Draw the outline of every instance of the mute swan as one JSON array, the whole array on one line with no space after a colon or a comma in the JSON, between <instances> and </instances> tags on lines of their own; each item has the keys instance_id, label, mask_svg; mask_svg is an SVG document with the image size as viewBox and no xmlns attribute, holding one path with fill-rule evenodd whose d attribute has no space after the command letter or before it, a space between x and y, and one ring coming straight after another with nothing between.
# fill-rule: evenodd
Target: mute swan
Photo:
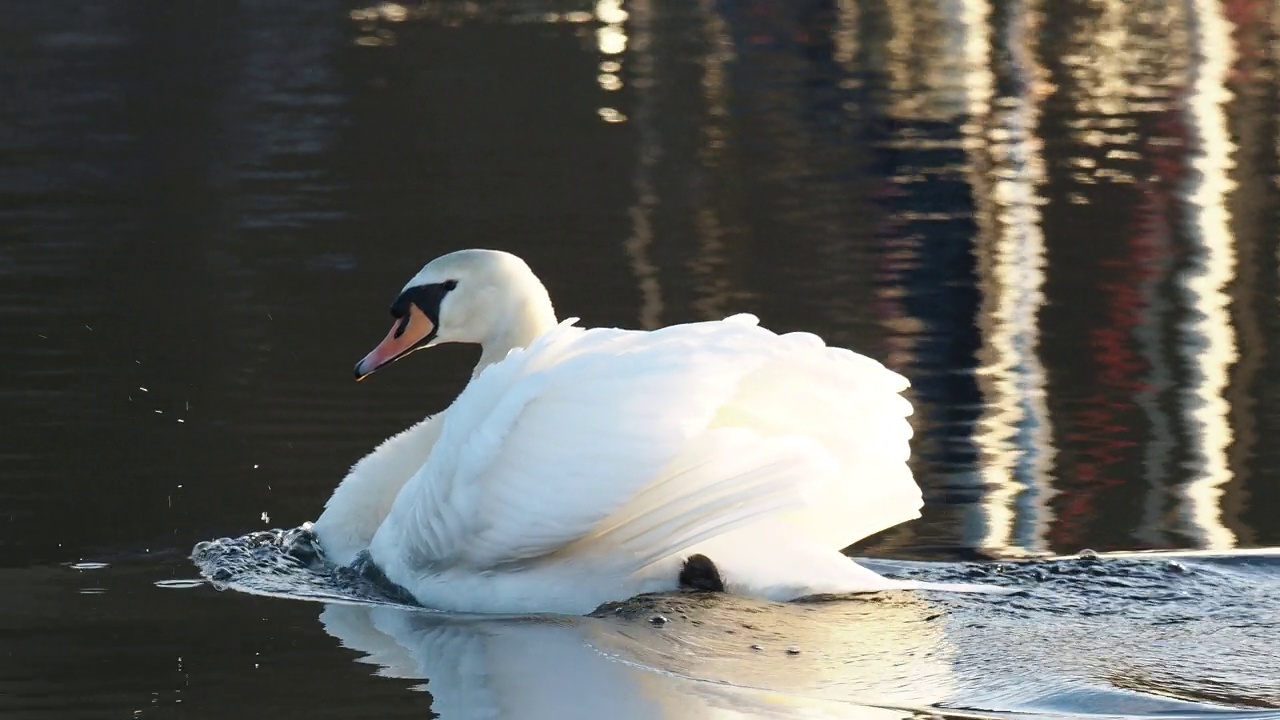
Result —
<instances>
[{"instance_id":1,"label":"mute swan","mask_svg":"<svg viewBox=\"0 0 1280 720\"><path fill-rule=\"evenodd\" d=\"M856 564L839 551L859 539L919 516L922 495L908 468L911 404L900 395L908 381L867 357L827 345L812 333L774 334L748 314L648 331L574 327L577 318L558 323L547 291L524 261L503 251L463 250L438 257L408 281L392 305L393 329L354 369L358 380L417 350L449 342L479 343L483 351L469 383L448 408L391 438L356 464L332 495L313 527L328 559L348 565L364 550L387 577L429 608L476 613L586 613L606 602L693 585L778 601L811 594L926 587L920 583L890 580Z\"/></svg>"}]
</instances>

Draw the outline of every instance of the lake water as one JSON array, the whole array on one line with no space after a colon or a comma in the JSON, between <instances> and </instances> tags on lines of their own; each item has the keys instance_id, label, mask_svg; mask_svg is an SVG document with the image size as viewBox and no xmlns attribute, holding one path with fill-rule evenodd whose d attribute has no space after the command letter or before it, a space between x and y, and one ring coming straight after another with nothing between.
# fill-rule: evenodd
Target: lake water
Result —
<instances>
[{"instance_id":1,"label":"lake water","mask_svg":"<svg viewBox=\"0 0 1280 720\"><path fill-rule=\"evenodd\" d=\"M0 495L0 708L8 717L309 717L580 718L1029 716L1280 717L1280 443L1280 255L1280 14L1270 1L1034 0L453 1L367 7L330 0L184 3L53 0L9 10L0 29ZM347 468L382 439L447 404L466 382L475 349L442 347L355 385L350 368L385 332L387 302L427 259L472 245L517 251L544 280L561 314L591 324L649 328L748 310L776 331L806 329L881 360L913 380L915 472L928 500L922 517L850 548L886 574L1009 584L1014 596L901 595L785 606L688 596L635 602L590 618L481 620L343 600L342 589L266 553L238 566L232 589L212 588L188 556L196 542L312 521Z\"/></svg>"}]
</instances>

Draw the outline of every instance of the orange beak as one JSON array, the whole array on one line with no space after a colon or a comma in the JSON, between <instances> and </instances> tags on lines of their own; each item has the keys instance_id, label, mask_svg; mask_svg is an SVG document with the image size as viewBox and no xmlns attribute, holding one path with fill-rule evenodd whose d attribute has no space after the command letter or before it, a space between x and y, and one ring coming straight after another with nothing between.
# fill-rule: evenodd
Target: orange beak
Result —
<instances>
[{"instance_id":1,"label":"orange beak","mask_svg":"<svg viewBox=\"0 0 1280 720\"><path fill-rule=\"evenodd\" d=\"M428 340L434 335L435 324L415 305L410 304L406 316L397 320L384 340L362 359L355 367L355 376L357 381L361 381L378 369L425 346L424 340Z\"/></svg>"}]
</instances>

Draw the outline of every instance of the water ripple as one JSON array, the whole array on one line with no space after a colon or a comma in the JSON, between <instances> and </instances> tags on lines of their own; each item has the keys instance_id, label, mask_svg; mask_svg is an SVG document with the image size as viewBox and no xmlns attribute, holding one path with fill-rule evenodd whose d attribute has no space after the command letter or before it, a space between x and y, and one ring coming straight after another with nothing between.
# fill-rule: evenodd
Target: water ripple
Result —
<instances>
[{"instance_id":1,"label":"water ripple","mask_svg":"<svg viewBox=\"0 0 1280 720\"><path fill-rule=\"evenodd\" d=\"M424 611L364 568L333 568L318 554L308 525L201 543L192 554L200 573L219 589L352 606L322 614L326 629L352 648L371 644L372 624L401 642L423 644L422 658L440 642L500 643L544 633L547 621L569 629L557 632L564 650L593 647L610 659L664 675L750 693L780 694L797 703L840 703L956 714L1140 715L1150 717L1280 717L1280 567L1280 550L1231 553L1082 553L1077 556L1013 562L947 563L876 560L862 561L883 574L937 582L984 582L1018 589L1012 595L905 593L810 598L798 603L765 603L721 595L689 593L645 596L603 606L588 619L527 618L533 627L506 620ZM439 664L402 663L397 673L443 673ZM450 692L477 680L452 678Z\"/></svg>"}]
</instances>

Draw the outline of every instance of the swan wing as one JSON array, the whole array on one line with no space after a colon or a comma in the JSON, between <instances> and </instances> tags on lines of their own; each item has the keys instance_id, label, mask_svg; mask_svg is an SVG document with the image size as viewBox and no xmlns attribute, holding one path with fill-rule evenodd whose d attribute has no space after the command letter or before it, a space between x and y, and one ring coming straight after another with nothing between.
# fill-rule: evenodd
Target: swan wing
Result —
<instances>
[{"instance_id":1,"label":"swan wing","mask_svg":"<svg viewBox=\"0 0 1280 720\"><path fill-rule=\"evenodd\" d=\"M328 500L323 512L314 523L314 529L329 560L339 565L350 565L360 552L368 548L375 533L386 517L401 488L427 460L442 427L442 415L434 415L425 419L387 440L375 450L356 463Z\"/></svg>"},{"instance_id":2,"label":"swan wing","mask_svg":"<svg viewBox=\"0 0 1280 720\"><path fill-rule=\"evenodd\" d=\"M487 566L546 555L586 536L662 477L662 471L709 426L719 406L734 390L735 380L758 361L731 349L728 342L708 343L704 339L722 335L707 327L681 326L683 332L640 332L606 329L582 330L566 322L477 375L450 408L431 456L398 495L370 548L380 565L398 555L411 567Z\"/></svg>"},{"instance_id":3,"label":"swan wing","mask_svg":"<svg viewBox=\"0 0 1280 720\"><path fill-rule=\"evenodd\" d=\"M370 547L374 557L393 579L456 567L482 569L551 555L609 557L640 567L763 515L786 513L797 524L813 523L816 538L839 534L840 513L879 516L856 524L860 529L915 517L920 493L906 471L895 509L857 507L859 485L845 489L847 475L874 471L840 443L870 448L879 443L890 463L903 465L905 442L885 442L886 435L903 436L909 404L896 393L906 382L865 357L828 348L813 335L778 335L758 327L750 315L724 321L679 325L651 332L576 328L568 321L479 374L451 406L429 459L400 492ZM869 407L856 396L870 392L883 406ZM885 412L890 415L849 422L865 411ZM850 424L845 431L826 427L827 423Z\"/></svg>"}]
</instances>

